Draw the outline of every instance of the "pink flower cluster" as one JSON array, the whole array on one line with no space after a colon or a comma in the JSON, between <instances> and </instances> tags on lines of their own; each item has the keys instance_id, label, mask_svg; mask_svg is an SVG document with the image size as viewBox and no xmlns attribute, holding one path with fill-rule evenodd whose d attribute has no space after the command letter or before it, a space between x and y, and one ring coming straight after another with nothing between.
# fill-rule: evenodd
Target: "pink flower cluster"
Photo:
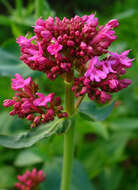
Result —
<instances>
[{"instance_id":1,"label":"pink flower cluster","mask_svg":"<svg viewBox=\"0 0 138 190\"><path fill-rule=\"evenodd\" d=\"M13 106L13 110L10 113L10 115L18 115L19 118L25 118L28 120L32 121L32 123L31 127L35 127L41 124L42 123L46 123L50 121L54 120L55 116L59 117L57 118L67 117L67 113L66 112L62 112L63 108L61 105L61 102L60 97L55 97L55 93L50 93L47 97L43 94L38 92L38 85L34 83L31 77L26 78L28 79L21 78L23 77L18 74L16 74L14 79L12 79L12 89L16 92L15 95L12 99L6 99L3 104L6 108L7 107Z\"/></svg>"},{"instance_id":2,"label":"pink flower cluster","mask_svg":"<svg viewBox=\"0 0 138 190\"><path fill-rule=\"evenodd\" d=\"M31 172L27 170L22 176L20 175L17 176L17 179L20 181L15 184L15 185L17 189L24 190L30 190L37 189L40 183L44 181L46 176L46 174L44 174L42 170L37 171L35 167L32 171L33 172Z\"/></svg>"},{"instance_id":3,"label":"pink flower cluster","mask_svg":"<svg viewBox=\"0 0 138 190\"><path fill-rule=\"evenodd\" d=\"M111 20L106 24L102 26L98 26L98 18L96 18L94 14L88 16L86 15L81 17L77 16L70 19L64 18L61 20L57 17L54 18L50 17L46 20L38 19L34 27L34 31L35 35L29 39L26 37L20 36L17 40L17 42L21 48L21 55L20 59L26 63L31 69L41 71L47 74L47 77L52 80L60 75L65 80L65 73L72 72L72 70L76 70L77 75L72 89L74 92L76 97L81 96L87 93L90 99L96 101L100 103L105 103L111 99L111 94L120 90L127 87L131 82L129 79L122 79L122 75L125 74L127 68L131 67L133 59L129 59L128 56L129 50L124 52L120 54L109 52L108 49L111 44L116 38L114 29L119 25L118 21L115 19ZM100 56L104 54L104 58L102 61Z\"/></svg>"},{"instance_id":4,"label":"pink flower cluster","mask_svg":"<svg viewBox=\"0 0 138 190\"><path fill-rule=\"evenodd\" d=\"M70 70L74 68L79 71L83 71L85 66L86 62L95 56L99 56L106 52L109 46L116 38L115 33L113 29L118 26L118 21L115 19L110 21L104 26L98 26L98 18L95 18L95 14L90 14L92 15L86 16L86 15L81 17L76 16L70 19L64 18L61 20L57 17L54 18L50 17L46 20L38 19L34 28L35 35L29 39L26 37L20 36L17 40L17 42L21 48L21 55L20 59L26 63L31 69L41 71L47 74L48 79L54 79L58 76L70 71Z\"/></svg>"},{"instance_id":5,"label":"pink flower cluster","mask_svg":"<svg viewBox=\"0 0 138 190\"><path fill-rule=\"evenodd\" d=\"M89 62L88 68L83 76L79 78L75 78L75 80L74 85L72 89L77 97L77 96L81 96L85 94L86 93L88 93L89 98L103 104L107 102L111 99L111 94L115 92L117 92L124 88L128 87L128 85L132 82L128 79L121 79L121 75L125 74L127 68L131 67L133 59L129 59L127 56L129 52L130 51L124 51L124 52L120 54L109 52L110 56L109 54L105 59L101 60L99 60L97 56L93 57Z\"/></svg>"}]
</instances>

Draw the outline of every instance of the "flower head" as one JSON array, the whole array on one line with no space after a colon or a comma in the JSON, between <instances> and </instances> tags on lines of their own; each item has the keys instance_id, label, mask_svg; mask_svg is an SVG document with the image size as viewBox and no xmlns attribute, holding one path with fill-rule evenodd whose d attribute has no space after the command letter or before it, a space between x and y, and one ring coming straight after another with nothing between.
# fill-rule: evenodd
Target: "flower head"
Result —
<instances>
[{"instance_id":1,"label":"flower head","mask_svg":"<svg viewBox=\"0 0 138 190\"><path fill-rule=\"evenodd\" d=\"M17 39L17 43L18 43L21 49L21 55L20 59L26 63L31 69L41 71L45 73L49 79L53 80L60 76L66 81L65 75L70 72L71 73L74 69L76 75L74 80L74 84L72 89L76 97L81 96L87 93L89 98L100 103L104 103L108 102L111 98L111 94L117 92L122 89L127 87L131 83L129 79L123 79L122 76L126 73L126 69L131 67L133 59L128 58L129 50L123 52L119 54L116 52L110 52L108 49L111 44L115 41L117 37L115 33L115 29L119 24L117 19L113 19L108 22L104 25L99 26L98 21L98 17L97 19L94 13L90 15L85 15L81 17L77 15L70 19L68 19L65 17L61 20L57 17L53 18L48 16L48 19L44 20L40 18L36 21L34 28L35 35L29 39L27 36L25 37L22 36ZM50 95L46 96L39 94L35 94L35 100L33 100L33 106L35 106L39 109L43 106L47 107L54 99L54 95ZM21 78L17 84L14 88L17 89L21 86L29 93L29 89L26 89L25 80L24 82ZM48 119L52 112L52 111L48 111ZM37 117L35 121L42 120ZM101 59L104 54L105 59ZM33 116L28 116L29 120ZM26 102L24 106L28 105ZM13 115L15 112L10 113Z\"/></svg>"},{"instance_id":2,"label":"flower head","mask_svg":"<svg viewBox=\"0 0 138 190\"><path fill-rule=\"evenodd\" d=\"M31 69L41 71L47 74L47 77L52 80L58 76L68 72L74 67L77 71L83 71L86 63L95 56L101 55L103 53L107 52L107 49L112 42L116 39L115 33L113 29L118 26L118 20L113 20L109 21L105 26L98 26L98 18L95 17L95 14L92 14L88 16L86 15L81 17L77 16L70 19L64 17L62 21L57 17L54 18L50 17L46 20L38 19L34 28L35 35L29 39L22 36L17 39L17 42L21 48L21 55L20 59L26 63Z\"/></svg>"},{"instance_id":3,"label":"flower head","mask_svg":"<svg viewBox=\"0 0 138 190\"><path fill-rule=\"evenodd\" d=\"M37 171L35 167L32 171L31 173L28 169L23 175L18 175L17 178L19 182L16 183L15 186L17 189L24 190L31 190L36 188L37 189L40 183L44 181L46 177L46 173L45 175L42 170Z\"/></svg>"},{"instance_id":4,"label":"flower head","mask_svg":"<svg viewBox=\"0 0 138 190\"><path fill-rule=\"evenodd\" d=\"M129 52L130 51L124 51L124 52L119 55L120 54L110 52L110 56L108 56L102 60L99 60L97 56L90 60L89 63L88 68L85 73L84 76L75 79L74 85L72 89L74 92L76 97L77 96L81 96L85 94L86 93L88 93L88 97L92 100L96 101L99 103L103 103L103 104L107 102L111 99L111 94L119 91L131 84L131 80L127 79L122 79L122 75L125 74L127 68L131 66L132 64L133 59L129 59L127 56Z\"/></svg>"},{"instance_id":5,"label":"flower head","mask_svg":"<svg viewBox=\"0 0 138 190\"><path fill-rule=\"evenodd\" d=\"M14 97L11 99L4 100L3 104L6 108L7 107L13 106L13 110L10 113L10 115L18 115L19 118L25 118L28 120L32 121L32 123L31 127L35 127L41 124L42 123L46 123L52 121L56 116L60 118L65 117L67 117L67 113L63 111L63 107L59 104L61 104L60 97L55 97L55 93L50 93L50 94L46 96L43 94L38 92L38 88L37 83L36 85L30 76L26 79L22 78L22 76L18 74L16 74L14 79L12 79L12 89L16 92Z\"/></svg>"}]
</instances>

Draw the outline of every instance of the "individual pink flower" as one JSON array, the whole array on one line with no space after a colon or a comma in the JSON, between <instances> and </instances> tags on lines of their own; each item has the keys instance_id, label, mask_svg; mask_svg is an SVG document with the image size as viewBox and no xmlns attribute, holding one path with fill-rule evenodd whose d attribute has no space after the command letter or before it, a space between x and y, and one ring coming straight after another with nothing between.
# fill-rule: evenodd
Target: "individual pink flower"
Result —
<instances>
[{"instance_id":1,"label":"individual pink flower","mask_svg":"<svg viewBox=\"0 0 138 190\"><path fill-rule=\"evenodd\" d=\"M105 73L103 70L103 66L101 62L99 61L97 56L94 57L94 58L89 61L89 64L88 69L85 74L84 76L88 78L90 78L91 81L95 81L97 82L101 81L101 80L106 78L108 73L109 73L108 70L108 68L107 68Z\"/></svg>"},{"instance_id":2,"label":"individual pink flower","mask_svg":"<svg viewBox=\"0 0 138 190\"><path fill-rule=\"evenodd\" d=\"M44 174L42 170L37 171L35 167L32 171L31 173L28 169L23 175L18 175L17 178L19 182L16 183L15 186L17 189L24 190L30 190L37 189L40 184L41 183L45 180L46 176L46 174Z\"/></svg>"},{"instance_id":3,"label":"individual pink flower","mask_svg":"<svg viewBox=\"0 0 138 190\"><path fill-rule=\"evenodd\" d=\"M13 90L17 90L25 87L26 86L30 85L31 81L31 77L29 77L26 79L22 78L22 76L18 74L15 74L15 79L12 79L12 88Z\"/></svg>"},{"instance_id":4,"label":"individual pink flower","mask_svg":"<svg viewBox=\"0 0 138 190\"><path fill-rule=\"evenodd\" d=\"M16 101L14 100L9 99L5 99L3 103L4 107L8 107L14 105Z\"/></svg>"},{"instance_id":5,"label":"individual pink flower","mask_svg":"<svg viewBox=\"0 0 138 190\"><path fill-rule=\"evenodd\" d=\"M40 93L35 93L39 96L41 97L36 99L33 101L33 104L36 106L46 106L48 102L51 102L54 96L54 93L49 94L48 96L44 96L44 94Z\"/></svg>"},{"instance_id":6,"label":"individual pink flower","mask_svg":"<svg viewBox=\"0 0 138 190\"><path fill-rule=\"evenodd\" d=\"M57 54L61 49L62 51L63 46L60 44L58 42L55 38L52 38L51 43L47 48L48 52L52 55L53 55Z\"/></svg>"},{"instance_id":7,"label":"individual pink flower","mask_svg":"<svg viewBox=\"0 0 138 190\"><path fill-rule=\"evenodd\" d=\"M95 18L95 14L91 14L90 16L89 14L87 21L86 19L86 24L90 26L97 26L98 24L98 18Z\"/></svg>"},{"instance_id":8,"label":"individual pink flower","mask_svg":"<svg viewBox=\"0 0 138 190\"><path fill-rule=\"evenodd\" d=\"M120 55L115 52L116 53L112 52L109 52L111 56L110 59L111 57L112 65L117 66L119 64L125 66L127 68L128 68L132 66L132 61L135 59L132 59L128 58L128 53L129 55L130 50L125 50L127 51L122 52Z\"/></svg>"},{"instance_id":9,"label":"individual pink flower","mask_svg":"<svg viewBox=\"0 0 138 190\"><path fill-rule=\"evenodd\" d=\"M29 39L27 39L27 38L23 36L20 36L18 37L16 42L18 43L20 47L25 48L27 47L30 48L30 44L35 38L36 40L36 36L34 36Z\"/></svg>"},{"instance_id":10,"label":"individual pink flower","mask_svg":"<svg viewBox=\"0 0 138 190\"><path fill-rule=\"evenodd\" d=\"M97 55L101 55L103 53L107 53L107 49L110 45L116 38L115 34L114 36L115 32L114 33L113 28L117 27L119 24L117 20L115 19L114 19L110 21L104 26L101 26L100 25L99 30L92 40L91 43L95 48L95 54L97 51Z\"/></svg>"}]
</instances>

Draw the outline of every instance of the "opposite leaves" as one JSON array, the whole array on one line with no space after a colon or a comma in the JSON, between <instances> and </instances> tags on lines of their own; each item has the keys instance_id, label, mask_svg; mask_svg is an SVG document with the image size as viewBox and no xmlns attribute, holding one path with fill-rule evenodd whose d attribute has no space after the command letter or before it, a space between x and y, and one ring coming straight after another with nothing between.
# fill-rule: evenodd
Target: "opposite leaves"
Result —
<instances>
[{"instance_id":1,"label":"opposite leaves","mask_svg":"<svg viewBox=\"0 0 138 190\"><path fill-rule=\"evenodd\" d=\"M114 102L111 102L113 103L106 105L108 106L103 106L101 107L97 106L94 102L90 102L86 101L88 102L82 102L79 108L79 112L81 116L88 120L101 121L106 119L112 111L112 110L114 106Z\"/></svg>"}]
</instances>

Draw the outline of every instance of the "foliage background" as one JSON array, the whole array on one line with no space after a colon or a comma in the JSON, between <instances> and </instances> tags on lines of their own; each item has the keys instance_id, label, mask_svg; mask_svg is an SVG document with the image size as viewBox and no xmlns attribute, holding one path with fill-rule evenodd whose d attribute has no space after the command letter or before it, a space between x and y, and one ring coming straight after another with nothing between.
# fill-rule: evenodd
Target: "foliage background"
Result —
<instances>
[{"instance_id":1,"label":"foliage background","mask_svg":"<svg viewBox=\"0 0 138 190\"><path fill-rule=\"evenodd\" d=\"M135 58L133 66L127 74L133 81L131 87L120 92L116 97L115 107L109 117L105 121L99 122L84 121L80 116L76 116L77 118L76 140L75 153L76 162L74 167L77 168L73 175L76 181L71 184L77 184L78 188L72 185L73 190L88 188L87 186L81 187L80 183L86 184L86 177L79 175L83 169L87 172L92 185L90 189L101 190L138 190L138 184L137 180L138 172L138 153L137 149L138 143L138 71L138 65L136 61L138 57L138 4L137 0L86 0L65 1L63 0L51 0L45 1L45 5L42 9L43 18L56 15L62 18L65 16L70 17L76 14L80 15L89 14L95 11L101 25L105 23L110 19L118 17L120 25L116 30L118 38L113 44L111 48L118 51L128 49L132 49L130 56ZM31 75L40 86L41 91L48 93L54 91L63 98L63 84L59 78L54 82L50 82L44 75L38 72L33 72L27 68L24 64L19 61L19 49L15 42L18 35L25 35L28 31L32 32L32 28L38 15L36 12L37 7L33 0L24 1L20 12L20 0L0 0L0 134L16 134L22 131L28 130L28 123L17 118L12 118L8 116L7 109L3 108L2 103L4 99L12 97L13 93L10 87L10 78L17 72L25 76ZM16 181L16 175L34 167L38 168L45 168L48 177L46 184L42 185L41 189L48 187L47 189L58 190L60 157L62 156L63 144L63 136L53 136L48 141L42 140L31 148L27 149L16 150L0 147L0 189L14 189L13 185ZM53 188L51 178L57 185Z\"/></svg>"}]
</instances>

